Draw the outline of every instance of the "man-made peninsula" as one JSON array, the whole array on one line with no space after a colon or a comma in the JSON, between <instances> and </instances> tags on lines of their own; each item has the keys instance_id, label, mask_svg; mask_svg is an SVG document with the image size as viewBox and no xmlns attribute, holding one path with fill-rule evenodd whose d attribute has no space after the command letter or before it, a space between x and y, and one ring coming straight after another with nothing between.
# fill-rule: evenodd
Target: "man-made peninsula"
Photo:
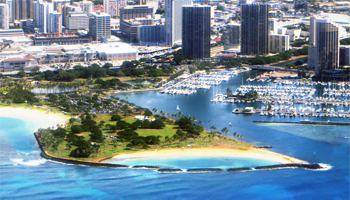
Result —
<instances>
[{"instance_id":1,"label":"man-made peninsula","mask_svg":"<svg viewBox=\"0 0 350 200\"><path fill-rule=\"evenodd\" d=\"M154 149L147 148L130 151L126 148L121 152L111 153L110 157L103 156L99 156L95 154L93 159L84 159L71 157L59 156L61 154L56 152L56 156L49 153L53 151L48 151L44 149L37 134L34 134L42 151L42 157L49 160L70 164L104 167L119 168L130 168L126 165L114 164L108 163L108 159L113 157L119 159L158 157L163 157L165 158L174 157L174 158L187 156L192 157L242 157L247 158L267 160L282 163L276 168L284 168L297 167L311 169L321 169L322 167L317 164L311 164L305 161L270 151L254 148L254 145L250 145L246 143L241 143L244 145L239 145L235 147L230 147L229 142L225 144L226 140L232 139L228 137L220 135L214 136L208 144L197 147L196 141L189 142L185 143L181 142L172 146L160 146ZM40 123L42 127L61 126L68 120L68 118L48 112L41 112L37 110L31 110L22 108L2 107L0 109L0 116L5 117L12 117L24 119L29 118L33 118ZM195 168L186 170L189 172L218 172L223 171L223 169L211 168ZM143 168L156 169L160 172L180 172L175 169L159 169L161 167L155 166L133 166L133 168ZM231 168L228 172L242 171L242 170ZM269 169L269 165L264 167L260 169ZM207 138L212 132L210 133L205 133ZM191 144L190 146L181 147L186 144ZM220 138L225 138L224 140L218 140ZM239 142L238 140L234 140L234 142ZM221 144L217 145L219 141Z\"/></svg>"}]
</instances>

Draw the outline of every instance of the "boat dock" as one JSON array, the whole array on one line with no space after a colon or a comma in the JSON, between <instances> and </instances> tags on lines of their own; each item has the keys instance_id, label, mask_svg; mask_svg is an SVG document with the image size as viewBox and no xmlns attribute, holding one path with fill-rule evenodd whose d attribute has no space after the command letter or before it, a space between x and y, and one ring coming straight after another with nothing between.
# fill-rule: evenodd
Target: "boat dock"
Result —
<instances>
[{"instance_id":1,"label":"boat dock","mask_svg":"<svg viewBox=\"0 0 350 200\"><path fill-rule=\"evenodd\" d=\"M316 109L309 107L300 109L292 108L273 108L270 110L266 110L266 108L258 109L256 109L252 107L247 107L243 108L236 108L231 112L234 114L260 114L260 116L281 117L327 117L346 118L350 118L350 110L346 111L342 110L335 111L334 109Z\"/></svg>"},{"instance_id":2,"label":"boat dock","mask_svg":"<svg viewBox=\"0 0 350 200\"><path fill-rule=\"evenodd\" d=\"M302 120L298 121L300 122L295 122L271 121L252 121L255 123L274 123L291 124L300 124L317 125L331 125L346 126L350 126L350 122L336 121L329 121L331 120L325 121L320 121Z\"/></svg>"}]
</instances>

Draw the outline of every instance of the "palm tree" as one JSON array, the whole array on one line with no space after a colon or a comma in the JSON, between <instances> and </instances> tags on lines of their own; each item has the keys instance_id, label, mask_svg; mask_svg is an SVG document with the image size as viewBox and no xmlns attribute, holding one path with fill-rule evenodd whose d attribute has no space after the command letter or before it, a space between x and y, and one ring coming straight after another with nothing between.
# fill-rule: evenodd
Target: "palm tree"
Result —
<instances>
[{"instance_id":1,"label":"palm tree","mask_svg":"<svg viewBox=\"0 0 350 200\"><path fill-rule=\"evenodd\" d=\"M217 127L213 125L214 126L212 126L209 128L213 130L213 131L217 130Z\"/></svg>"},{"instance_id":2,"label":"palm tree","mask_svg":"<svg viewBox=\"0 0 350 200\"><path fill-rule=\"evenodd\" d=\"M155 108L154 108L151 110L155 113L157 113L159 111Z\"/></svg>"},{"instance_id":3,"label":"palm tree","mask_svg":"<svg viewBox=\"0 0 350 200\"><path fill-rule=\"evenodd\" d=\"M204 125L202 121L199 121L198 124L199 126L203 126Z\"/></svg>"},{"instance_id":4,"label":"palm tree","mask_svg":"<svg viewBox=\"0 0 350 200\"><path fill-rule=\"evenodd\" d=\"M193 121L197 121L197 120L193 115L192 120Z\"/></svg>"},{"instance_id":5,"label":"palm tree","mask_svg":"<svg viewBox=\"0 0 350 200\"><path fill-rule=\"evenodd\" d=\"M237 135L236 131L235 133L234 131L233 136L236 137Z\"/></svg>"},{"instance_id":6,"label":"palm tree","mask_svg":"<svg viewBox=\"0 0 350 200\"><path fill-rule=\"evenodd\" d=\"M225 127L220 131L223 133L227 135L229 131L227 127Z\"/></svg>"}]
</instances>

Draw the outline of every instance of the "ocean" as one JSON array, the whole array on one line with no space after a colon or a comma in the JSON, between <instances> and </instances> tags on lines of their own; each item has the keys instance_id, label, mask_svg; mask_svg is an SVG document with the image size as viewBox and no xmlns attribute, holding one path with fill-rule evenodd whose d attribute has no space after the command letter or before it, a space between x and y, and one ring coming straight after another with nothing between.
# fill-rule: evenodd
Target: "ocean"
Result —
<instances>
[{"instance_id":1,"label":"ocean","mask_svg":"<svg viewBox=\"0 0 350 200\"><path fill-rule=\"evenodd\" d=\"M225 93L227 86L233 90L239 86L245 78L253 77L255 72L246 72L230 79L230 80L208 90L200 90L196 94L185 96L165 95L158 92L141 92L115 95L131 102L151 109L155 107L168 113L177 113L177 104L185 115L194 116L204 123L204 127L208 129L214 124L220 131L223 127L228 127L230 137L235 132L244 136L244 141L254 144L273 145L272 151L284 154L311 162L327 164L331 168L323 171L316 171L301 169L281 169L232 173L227 172L203 173L159 173L151 169L115 169L69 165L44 160L40 156L40 151L32 133L40 127L40 122L34 122L29 119L0 118L0 199L139 199L277 199L349 199L350 178L349 127L345 126L323 126L301 125L267 124L255 124L252 120L298 121L306 118L294 117L296 118L265 117L258 115L235 115L231 113L232 109L246 105L211 103L210 99L218 92ZM242 158L232 159L226 157L216 158L189 158L165 159L151 158L139 161L146 164L153 163L178 168L215 167L228 168L234 166L245 166L273 164L259 159L246 159ZM348 120L348 118L315 118L309 117L310 120ZM124 164L138 164L137 160L125 160Z\"/></svg>"}]
</instances>

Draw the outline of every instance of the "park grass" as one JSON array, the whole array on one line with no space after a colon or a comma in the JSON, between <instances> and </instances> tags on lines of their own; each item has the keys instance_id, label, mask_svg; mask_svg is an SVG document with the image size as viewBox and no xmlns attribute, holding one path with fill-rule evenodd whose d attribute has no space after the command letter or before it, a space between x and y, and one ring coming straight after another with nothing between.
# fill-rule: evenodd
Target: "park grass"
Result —
<instances>
[{"instance_id":1,"label":"park grass","mask_svg":"<svg viewBox=\"0 0 350 200\"><path fill-rule=\"evenodd\" d=\"M46 152L52 156L90 162L99 162L99 160L115 156L121 153L125 153L129 152L138 151L157 150L173 148L181 148L189 145L193 148L230 148L243 150L247 150L252 147L252 145L223 135L206 130L204 130L198 138L191 138L181 141L164 140L166 136L170 138L176 134L177 126L173 124L173 120L168 120L165 127L162 129L138 129L134 131L139 135L144 137L153 135L154 136L160 136L160 145L149 145L149 148L145 149L134 147L130 148L126 148L129 142L123 142L107 137L106 136L102 143L94 143L100 146L98 153L93 153L87 158L78 158L68 157L71 151L77 147L71 145L71 149L67 149L67 141L65 140L61 142L56 150L51 149ZM115 125L117 121L109 121L111 114L97 114L94 120L98 123L105 120L105 124L111 124ZM121 118L129 123L132 123L136 120L134 115L130 116L125 116ZM102 128L102 133L111 136L117 136L116 132L111 132L110 130ZM89 132L83 132L76 135L85 137L86 142L90 140ZM75 124L79 124L79 119ZM69 132L69 125L67 128Z\"/></svg>"}]
</instances>

